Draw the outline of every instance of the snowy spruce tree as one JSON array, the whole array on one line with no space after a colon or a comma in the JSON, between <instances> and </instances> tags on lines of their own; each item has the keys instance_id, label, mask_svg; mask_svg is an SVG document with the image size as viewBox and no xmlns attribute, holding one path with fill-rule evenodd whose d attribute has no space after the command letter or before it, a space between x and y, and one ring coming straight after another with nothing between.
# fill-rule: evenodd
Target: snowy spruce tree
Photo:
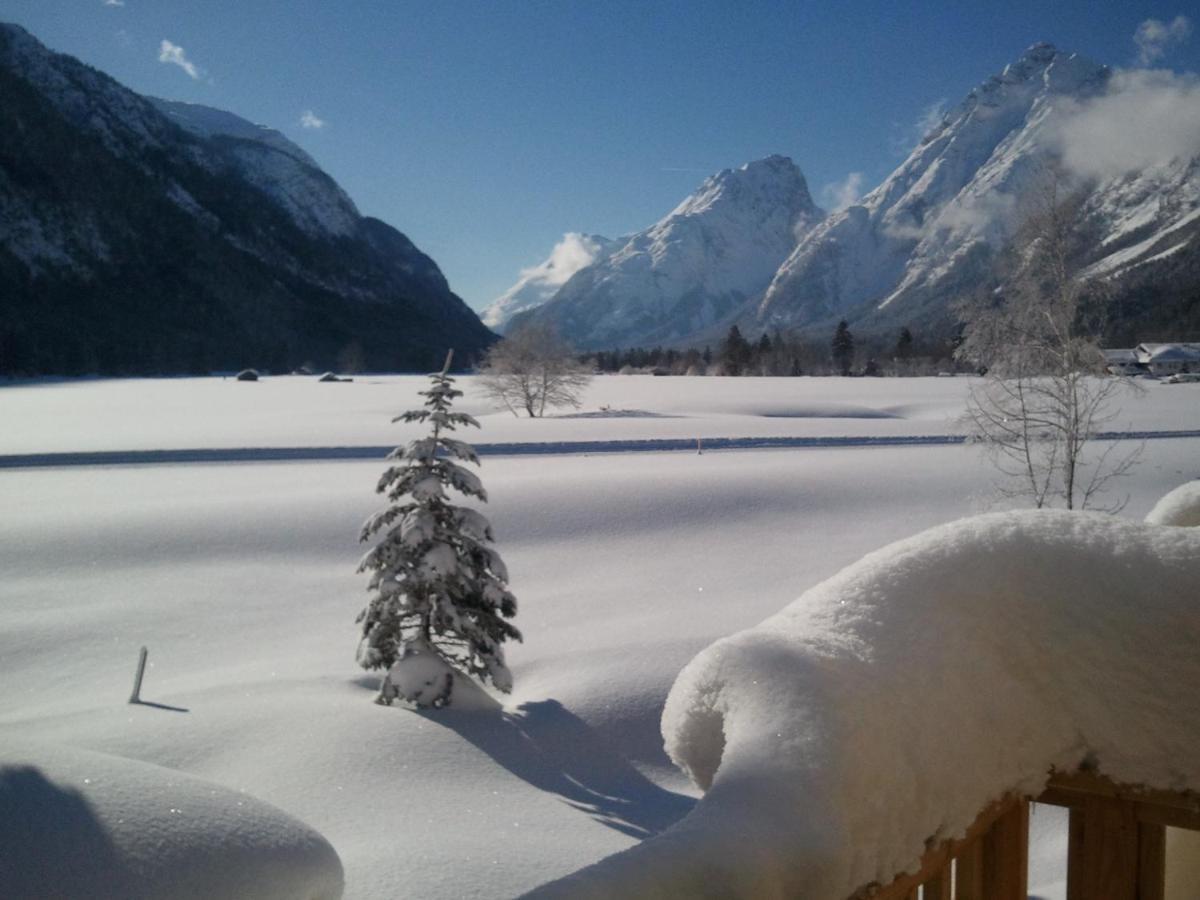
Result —
<instances>
[{"instance_id":1,"label":"snowy spruce tree","mask_svg":"<svg viewBox=\"0 0 1200 900\"><path fill-rule=\"evenodd\" d=\"M462 395L448 375L450 355L441 373L431 374L423 408L403 413L392 421L430 423L430 434L394 450L387 458L397 461L381 475L376 492L386 493L390 504L365 522L360 539L365 542L377 536L379 542L363 557L358 570L370 572L370 599L358 618L363 630L357 660L366 669L386 669L377 702L390 704L396 697L423 707L449 705L456 674L470 675L504 692L511 691L511 676L505 664L502 643L522 636L507 620L516 613L516 600L507 587L507 571L498 553L490 545L494 538L488 520L476 510L450 503L451 492L486 502L487 496L478 477L460 463L479 464L472 446L447 435L463 425L479 426L470 415L450 411L453 400Z\"/></svg>"}]
</instances>

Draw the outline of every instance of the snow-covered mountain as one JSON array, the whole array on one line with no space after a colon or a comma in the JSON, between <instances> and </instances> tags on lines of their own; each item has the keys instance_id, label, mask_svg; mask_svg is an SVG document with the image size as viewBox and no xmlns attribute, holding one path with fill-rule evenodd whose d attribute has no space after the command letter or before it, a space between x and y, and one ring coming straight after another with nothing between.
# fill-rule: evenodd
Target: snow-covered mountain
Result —
<instances>
[{"instance_id":1,"label":"snow-covered mountain","mask_svg":"<svg viewBox=\"0 0 1200 900\"><path fill-rule=\"evenodd\" d=\"M676 341L716 324L760 296L798 239L821 221L825 213L814 204L800 169L787 157L774 156L714 174L657 224L624 240L595 262L575 273L546 303L525 315L554 325L562 335L581 347L595 348Z\"/></svg>"},{"instance_id":2,"label":"snow-covered mountain","mask_svg":"<svg viewBox=\"0 0 1200 900\"><path fill-rule=\"evenodd\" d=\"M982 83L928 132L895 171L857 203L825 216L812 203L799 171L788 159L774 157L715 175L660 223L623 241L576 274L536 311L524 314L550 322L582 348L712 343L734 322L750 335L781 328L823 333L845 317L859 334L886 333L906 324L945 334L955 327L954 302L996 276L994 262L1057 170L1063 195L1079 195L1076 226L1089 247L1076 262L1080 273L1110 279L1116 299L1114 335L1134 337L1141 331L1175 336L1200 330L1200 136L1187 122L1200 119L1200 85L1167 72L1117 71L1044 43L1032 46L1016 61Z\"/></svg>"},{"instance_id":3,"label":"snow-covered mountain","mask_svg":"<svg viewBox=\"0 0 1200 900\"><path fill-rule=\"evenodd\" d=\"M278 370L303 363L332 367L342 360L371 367L426 369L440 364L450 346L465 364L494 338L450 288L436 264L388 224L360 215L351 200L311 157L284 136L221 110L143 97L73 58L51 52L19 26L0 24L0 308L0 373L147 372L200 371L256 365Z\"/></svg>"},{"instance_id":4,"label":"snow-covered mountain","mask_svg":"<svg viewBox=\"0 0 1200 900\"><path fill-rule=\"evenodd\" d=\"M1082 57L1040 43L975 90L926 135L899 168L858 204L834 214L803 238L778 271L757 308L744 318L758 328L827 326L844 317L868 331L919 321L944 324L949 318L948 304L978 283L994 254L1007 243L1037 193L1045 190L1052 166L1062 171L1064 193L1081 190L1085 196L1078 226L1086 229L1094 247L1085 263L1087 273L1113 276L1158 254L1177 251L1192 233L1187 227L1200 215L1200 180L1197 176L1198 144L1182 157L1097 168L1078 158L1093 152L1080 144L1104 139L1104 129L1120 127L1118 122L1102 122L1130 80ZM1091 118L1098 129L1080 128Z\"/></svg>"},{"instance_id":5,"label":"snow-covered mountain","mask_svg":"<svg viewBox=\"0 0 1200 900\"><path fill-rule=\"evenodd\" d=\"M579 270L597 262L622 244L602 236L569 232L557 243L546 260L537 265L521 271L518 281L484 310L481 315L484 324L500 333L504 332L508 323L513 317L546 303L568 279Z\"/></svg>"},{"instance_id":6,"label":"snow-covered mountain","mask_svg":"<svg viewBox=\"0 0 1200 900\"><path fill-rule=\"evenodd\" d=\"M1103 92L1110 70L1075 55L1063 54L1041 43L974 91L921 141L899 168L859 203L837 213L801 241L777 273L756 312L758 321L779 325L804 325L863 312L862 307L899 310L937 295L939 287L957 288L956 277L965 271L974 276L982 252L1003 244L1018 217L1018 201L1035 180L1053 145L1049 139L1057 123L1055 113L1064 99L1073 102Z\"/></svg>"}]
</instances>

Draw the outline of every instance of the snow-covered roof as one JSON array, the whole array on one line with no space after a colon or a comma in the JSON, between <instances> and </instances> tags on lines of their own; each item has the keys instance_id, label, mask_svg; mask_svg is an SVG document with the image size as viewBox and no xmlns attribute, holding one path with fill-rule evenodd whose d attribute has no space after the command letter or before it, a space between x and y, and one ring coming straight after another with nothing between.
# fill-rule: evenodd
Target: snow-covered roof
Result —
<instances>
[{"instance_id":1,"label":"snow-covered roof","mask_svg":"<svg viewBox=\"0 0 1200 900\"><path fill-rule=\"evenodd\" d=\"M1138 345L1137 350L1140 359L1144 362L1162 362L1172 360L1182 360L1187 361L1200 360L1200 344L1190 343L1144 343Z\"/></svg>"},{"instance_id":2,"label":"snow-covered roof","mask_svg":"<svg viewBox=\"0 0 1200 900\"><path fill-rule=\"evenodd\" d=\"M1138 364L1138 351L1130 349L1120 349L1116 350L1100 350L1100 353L1104 354L1104 361L1110 364L1134 365Z\"/></svg>"},{"instance_id":3,"label":"snow-covered roof","mask_svg":"<svg viewBox=\"0 0 1200 900\"><path fill-rule=\"evenodd\" d=\"M847 898L858 888L915 869L929 841L959 837L986 804L1010 792L1038 795L1051 769L1071 773L1087 760L1116 781L1170 789L1200 789L1200 654L1200 530L1128 521L1101 514L1041 510L984 515L940 526L869 554L760 625L709 646L683 670L669 695L662 722L667 751L706 794L688 816L659 836L532 894L539 897L764 897Z\"/></svg>"},{"instance_id":4,"label":"snow-covered roof","mask_svg":"<svg viewBox=\"0 0 1200 900\"><path fill-rule=\"evenodd\" d=\"M1138 363L1138 353L1133 349L1103 349L1101 352L1108 363Z\"/></svg>"}]
</instances>

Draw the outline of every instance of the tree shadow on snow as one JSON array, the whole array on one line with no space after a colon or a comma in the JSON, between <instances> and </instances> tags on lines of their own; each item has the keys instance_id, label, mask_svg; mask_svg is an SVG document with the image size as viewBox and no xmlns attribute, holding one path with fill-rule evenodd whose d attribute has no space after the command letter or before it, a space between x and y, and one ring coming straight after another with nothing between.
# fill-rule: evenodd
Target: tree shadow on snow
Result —
<instances>
[{"instance_id":1,"label":"tree shadow on snow","mask_svg":"<svg viewBox=\"0 0 1200 900\"><path fill-rule=\"evenodd\" d=\"M695 799L663 789L649 780L607 744L590 727L555 700L525 703L516 710L462 711L452 707L436 711L419 711L427 720L451 729L519 778L538 789L558 795L565 803L592 816L596 820L631 837L644 838L657 834L683 817L694 805Z\"/></svg>"},{"instance_id":2,"label":"tree shadow on snow","mask_svg":"<svg viewBox=\"0 0 1200 900\"><path fill-rule=\"evenodd\" d=\"M120 857L105 826L81 792L52 783L36 766L26 765L0 766L0 897L134 896L136 880Z\"/></svg>"}]
</instances>

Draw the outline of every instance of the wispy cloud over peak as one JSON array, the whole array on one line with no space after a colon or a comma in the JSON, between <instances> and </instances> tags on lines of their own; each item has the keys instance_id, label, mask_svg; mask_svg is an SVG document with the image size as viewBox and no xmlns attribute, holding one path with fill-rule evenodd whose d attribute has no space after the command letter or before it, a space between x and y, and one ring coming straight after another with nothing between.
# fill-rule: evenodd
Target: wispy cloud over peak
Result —
<instances>
[{"instance_id":1,"label":"wispy cloud over peak","mask_svg":"<svg viewBox=\"0 0 1200 900\"><path fill-rule=\"evenodd\" d=\"M941 127L945 120L948 106L947 102L943 97L930 104L920 115L916 124L918 139L922 139L935 130Z\"/></svg>"},{"instance_id":2,"label":"wispy cloud over peak","mask_svg":"<svg viewBox=\"0 0 1200 900\"><path fill-rule=\"evenodd\" d=\"M187 57L184 49L168 40L162 39L158 59L162 63L175 65L179 67L190 77L194 80L199 80L201 76L201 70L191 61Z\"/></svg>"},{"instance_id":3,"label":"wispy cloud over peak","mask_svg":"<svg viewBox=\"0 0 1200 900\"><path fill-rule=\"evenodd\" d=\"M863 172L850 172L844 179L824 185L820 191L821 204L832 212L842 210L856 203L862 195L864 176Z\"/></svg>"},{"instance_id":4,"label":"wispy cloud over peak","mask_svg":"<svg viewBox=\"0 0 1200 900\"><path fill-rule=\"evenodd\" d=\"M299 123L304 129L323 129L328 123L316 115L312 109L304 110L300 118Z\"/></svg>"},{"instance_id":5,"label":"wispy cloud over peak","mask_svg":"<svg viewBox=\"0 0 1200 900\"><path fill-rule=\"evenodd\" d=\"M1184 42L1191 36L1192 26L1190 19L1183 15L1177 15L1169 24L1154 18L1145 20L1138 26L1133 39L1138 49L1138 63L1144 66L1150 65L1163 58L1171 47Z\"/></svg>"},{"instance_id":6,"label":"wispy cloud over peak","mask_svg":"<svg viewBox=\"0 0 1200 900\"><path fill-rule=\"evenodd\" d=\"M125 6L125 0L102 0L102 5L109 7L121 7Z\"/></svg>"}]
</instances>

